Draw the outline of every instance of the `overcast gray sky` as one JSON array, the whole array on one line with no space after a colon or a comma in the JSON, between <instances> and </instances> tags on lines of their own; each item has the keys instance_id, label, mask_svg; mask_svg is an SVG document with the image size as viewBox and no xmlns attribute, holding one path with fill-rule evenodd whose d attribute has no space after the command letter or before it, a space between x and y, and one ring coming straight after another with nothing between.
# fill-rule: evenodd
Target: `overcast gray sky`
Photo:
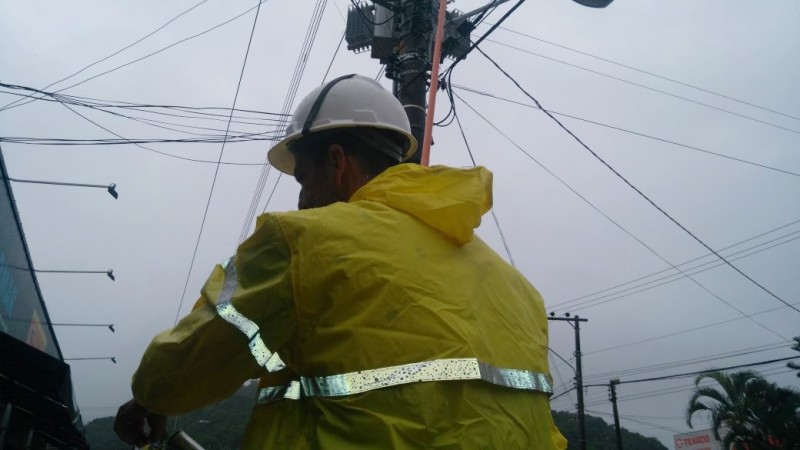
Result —
<instances>
[{"instance_id":1,"label":"overcast gray sky","mask_svg":"<svg viewBox=\"0 0 800 450\"><path fill-rule=\"evenodd\" d=\"M722 155L718 156L562 116L562 122L626 178L704 242L734 259L735 265L789 304L800 304L800 88L800 4L797 0L747 1L616 1L604 10L589 9L566 0L529 0L481 47L548 109ZM576 313L590 320L582 326L585 383L599 384L618 377L623 381L792 356L787 340L800 333L800 315L729 268L720 265L687 278L669 267L706 255L707 251L632 190L541 112L456 88L455 92L529 154L525 154L460 101L456 107L476 161L495 172L495 211L516 265L543 294L550 311ZM91 361L72 363L76 395L85 420L111 415L130 395L128 382L150 337L175 321L216 166L173 158L132 146L54 146L1 143L11 177L118 185L119 201L98 190L17 184L13 186L35 267L42 269L115 269L116 283L102 276L39 274L39 280L53 322L115 323L115 335L102 328L57 328L64 357L116 356L118 363ZM198 1L76 2L0 1L0 82L42 88L140 39ZM144 104L231 107L255 13L251 12L225 26L62 92L71 95ZM280 113L315 3L269 0L262 4L236 107ZM261 171L261 166L221 166L181 313L187 312L213 265L235 251ZM671 445L672 433L687 431L683 417L692 379L620 385L622 425ZM208 0L149 38L49 90L63 88L142 57L216 25L255 6L255 0ZM40 101L0 112L0 137L111 139L116 137L58 103ZM330 0L299 87L299 98L321 83L341 37L348 0ZM527 104L533 103L477 52L455 68L452 83ZM193 136L74 106L77 112L125 138L183 138ZM432 163L466 167L471 161L456 124L435 129ZM257 212L295 209L297 190L294 181L271 170ZM379 62L341 48L328 77L354 72L376 77ZM148 144L149 149L202 160L217 160L221 144ZM226 145L223 161L262 164L269 144L258 141ZM551 347L574 366L572 329L565 323L551 324ZM609 420L610 407L604 387L587 389L587 409ZM191 126L225 129L225 122L162 116L135 111L136 116ZM780 363L758 369L780 384L798 386L798 379ZM488 215L478 233L507 258L496 223ZM551 362L557 393L571 386L572 369L556 358ZM554 409L572 409L575 392L554 399ZM466 11L481 5L480 1L460 0L448 6ZM269 131L267 126L233 124L232 130ZM9 89L0 89L0 106L17 99ZM443 117L450 103L440 93L436 117ZM508 2L487 19L493 23L515 2ZM660 271L659 275L603 291ZM590 56L605 58L646 72L638 71ZM708 256L682 270L704 263L715 261ZM707 90L700 90L660 78L653 74ZM792 174L730 159L737 158Z\"/></svg>"}]
</instances>

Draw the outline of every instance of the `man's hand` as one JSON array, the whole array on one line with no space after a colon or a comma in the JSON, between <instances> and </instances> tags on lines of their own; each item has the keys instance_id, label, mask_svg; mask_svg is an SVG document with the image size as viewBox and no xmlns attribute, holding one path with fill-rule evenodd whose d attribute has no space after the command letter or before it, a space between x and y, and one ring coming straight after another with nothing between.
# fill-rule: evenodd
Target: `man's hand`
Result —
<instances>
[{"instance_id":1,"label":"man's hand","mask_svg":"<svg viewBox=\"0 0 800 450\"><path fill-rule=\"evenodd\" d=\"M140 447L157 441L162 438L165 430L167 418L166 416L148 412L147 409L132 399L119 408L114 425L114 430L117 434L124 442ZM149 432L146 430L145 425L149 426Z\"/></svg>"}]
</instances>

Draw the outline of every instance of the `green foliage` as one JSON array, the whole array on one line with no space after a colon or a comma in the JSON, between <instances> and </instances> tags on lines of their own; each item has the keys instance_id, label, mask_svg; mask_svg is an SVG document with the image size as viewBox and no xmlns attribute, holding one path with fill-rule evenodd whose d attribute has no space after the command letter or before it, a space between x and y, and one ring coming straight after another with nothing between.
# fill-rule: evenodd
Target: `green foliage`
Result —
<instances>
[{"instance_id":1,"label":"green foliage","mask_svg":"<svg viewBox=\"0 0 800 450\"><path fill-rule=\"evenodd\" d=\"M686 412L687 424L692 427L692 417L699 412L709 412L716 437L722 440L724 449L734 445L738 448L760 449L775 448L774 444L779 443L781 448L789 450L800 450L799 432L800 428L800 392L791 388L784 388L768 381L755 371L745 371L728 374L717 371L700 374L695 381L696 388L691 398ZM699 386L700 382L708 378L716 382L716 387ZM720 436L720 429L724 426L729 430L725 436Z\"/></svg>"},{"instance_id":2,"label":"green foliage","mask_svg":"<svg viewBox=\"0 0 800 450\"><path fill-rule=\"evenodd\" d=\"M601 419L590 415L585 415L586 439L587 450L617 450L614 427ZM567 439L569 443L567 450L579 450L578 418L576 413L559 411L553 411L553 418L560 431ZM668 450L657 439L641 435L622 428L623 449L628 450Z\"/></svg>"}]
</instances>

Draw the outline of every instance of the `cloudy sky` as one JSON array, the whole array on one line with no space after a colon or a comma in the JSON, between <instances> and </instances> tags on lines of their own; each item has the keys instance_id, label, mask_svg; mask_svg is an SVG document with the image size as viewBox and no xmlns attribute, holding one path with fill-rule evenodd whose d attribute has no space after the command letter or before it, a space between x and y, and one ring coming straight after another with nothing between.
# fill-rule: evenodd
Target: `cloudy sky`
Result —
<instances>
[{"instance_id":1,"label":"cloudy sky","mask_svg":"<svg viewBox=\"0 0 800 450\"><path fill-rule=\"evenodd\" d=\"M593 151L679 223L774 295L770 294L723 263L625 183L542 112L531 108L533 101L476 51L453 71L456 109L475 160L495 172L495 211L499 225L488 214L478 233L506 258L503 235L515 265L540 289L550 310L589 318L581 327L585 383L606 385L612 377L627 381L793 356L787 341L800 333L800 313L783 304L800 305L800 26L800 1L616 1L603 11L582 7L568 0L530 0L524 4L480 47ZM118 362L84 361L72 363L77 399L86 420L111 414L130 396L129 379L153 334L174 324L188 279L181 313L187 312L213 265L230 254L252 226L251 209L258 212L295 209L297 189L292 179L268 170L265 184L260 181L268 140L226 144L219 169L220 143L65 146L0 142L11 177L118 185L118 201L101 190L13 184L35 267L42 269L115 269L116 283L101 275L38 275L53 322L114 323L117 333L101 328L56 328L64 357L116 356ZM221 108L217 109L110 109L130 117L116 116L97 109L39 101L0 111L0 137L63 139L174 139L220 137L226 129L225 108L232 107L255 15L256 0L0 2L0 81L105 102ZM265 1L261 6L235 107L278 114L284 105L316 2ZM671 444L672 434L688 430L683 417L693 379L624 384L618 388L623 426ZM327 78L354 72L374 77L380 72L379 62L339 47L349 1L329 0L298 88L298 99ZM571 387L575 335L565 322L551 324L551 348L559 355L550 360L558 394ZM456 123L435 129L432 163L466 167L472 162ZM231 125L231 134L274 132L276 116L242 110ZM608 420L611 409L605 387L586 388L587 410ZM758 367L776 383L798 385L798 379L781 363ZM572 410L576 394L570 391L552 401L555 409ZM17 100L23 91L0 87L0 107ZM481 1L459 0L448 6L465 12L481 5ZM486 19L493 24L515 3L509 1ZM213 182L213 192L193 266L193 256ZM436 117L443 118L450 104L441 94ZM96 64L59 84L48 86L99 60ZM163 29L138 41L194 5ZM239 18L192 38L249 10ZM485 23L472 36L487 31Z\"/></svg>"}]
</instances>

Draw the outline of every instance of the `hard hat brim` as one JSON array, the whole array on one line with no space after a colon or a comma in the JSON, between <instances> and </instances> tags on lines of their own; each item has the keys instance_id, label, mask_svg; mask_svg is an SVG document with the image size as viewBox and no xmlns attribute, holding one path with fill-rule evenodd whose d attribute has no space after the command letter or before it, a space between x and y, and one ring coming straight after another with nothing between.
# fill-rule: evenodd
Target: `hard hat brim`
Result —
<instances>
[{"instance_id":1,"label":"hard hat brim","mask_svg":"<svg viewBox=\"0 0 800 450\"><path fill-rule=\"evenodd\" d=\"M285 174L293 176L295 167L295 158L289 148L292 143L301 138L301 133L297 132L285 137L268 151L268 160L270 164L281 172ZM401 134L406 138L409 144L401 162L406 160L416 153L418 145L417 141L411 134L392 127L384 127L374 124L355 124L351 122L345 124L339 123L335 123L324 126L319 126L314 128L313 133L336 129L367 127L378 129L384 129Z\"/></svg>"}]
</instances>

